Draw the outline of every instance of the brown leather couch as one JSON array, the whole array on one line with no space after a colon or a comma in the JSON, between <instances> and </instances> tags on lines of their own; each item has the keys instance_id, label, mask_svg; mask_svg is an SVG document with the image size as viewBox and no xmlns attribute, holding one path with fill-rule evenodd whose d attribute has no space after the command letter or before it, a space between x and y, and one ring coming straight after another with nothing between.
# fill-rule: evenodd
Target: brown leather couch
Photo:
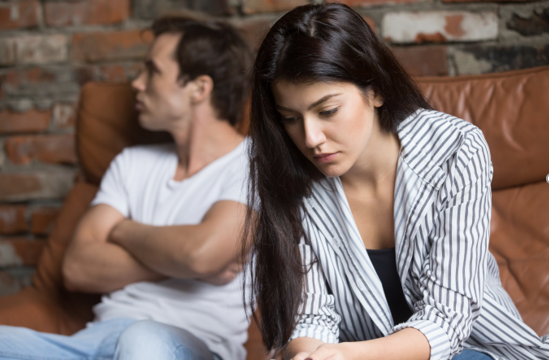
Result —
<instances>
[{"instance_id":1,"label":"brown leather couch","mask_svg":"<svg viewBox=\"0 0 549 360\"><path fill-rule=\"evenodd\" d=\"M420 85L435 108L470 121L482 129L491 149L494 167L493 194L493 210L490 248L500 267L502 282L517 306L525 321L540 335L549 333L549 184L544 180L549 171L549 66L527 70L478 76L429 78L418 79ZM91 306L100 299L97 295L71 293L63 288L60 267L65 248L78 220L86 210L96 191L101 178L114 156L126 146L167 140L164 134L153 134L138 127L133 107L134 95L128 85L96 83L88 83L82 90L78 112L77 135L77 147L82 173L74 188L66 198L55 228L40 259L32 286L14 295L0 298L0 324L23 326L41 331L70 334L82 328L86 322L92 319ZM249 330L250 338L246 346L249 352L248 360L261 360L266 358L257 329L253 323Z\"/></svg>"}]
</instances>

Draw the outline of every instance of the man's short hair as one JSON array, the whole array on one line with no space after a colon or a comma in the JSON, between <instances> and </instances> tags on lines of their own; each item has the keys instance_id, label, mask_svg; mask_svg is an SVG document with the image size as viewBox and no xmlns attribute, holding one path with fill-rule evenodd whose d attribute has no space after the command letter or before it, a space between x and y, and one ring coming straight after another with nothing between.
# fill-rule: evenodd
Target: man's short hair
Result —
<instances>
[{"instance_id":1,"label":"man's short hair","mask_svg":"<svg viewBox=\"0 0 549 360\"><path fill-rule=\"evenodd\" d=\"M160 18L154 22L151 28L155 38L166 33L178 33L182 34L174 55L179 67L179 78L185 83L203 75L211 76L214 85L211 99L211 103L219 118L226 119L234 126L242 119L245 106L249 93L249 75L253 60L251 51L248 45L236 29L224 22L213 20L202 20L178 16L169 16Z\"/></svg>"}]
</instances>

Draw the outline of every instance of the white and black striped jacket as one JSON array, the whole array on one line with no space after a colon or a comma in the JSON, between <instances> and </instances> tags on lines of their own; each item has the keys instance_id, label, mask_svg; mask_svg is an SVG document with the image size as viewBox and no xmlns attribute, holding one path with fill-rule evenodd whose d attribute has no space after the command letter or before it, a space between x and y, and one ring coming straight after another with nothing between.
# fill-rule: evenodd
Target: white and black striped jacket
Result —
<instances>
[{"instance_id":1,"label":"white and black striped jacket","mask_svg":"<svg viewBox=\"0 0 549 360\"><path fill-rule=\"evenodd\" d=\"M328 178L314 185L313 195L305 200L304 227L309 239L309 245L303 239L300 246L305 265L314 262L308 271L306 294L302 315L292 337L313 337L328 343L368 340L384 336L406 327L416 328L426 336L431 346L431 359L450 359L464 348L476 349L491 355L496 359L549 359L549 336L541 338L523 322L511 299L501 285L497 264L488 250L490 228L492 167L488 147L481 131L470 123L440 112L419 110L400 124L398 134L401 144L395 187L394 214L397 267L405 297L414 314L406 323L394 324L380 281L365 249L348 204L339 178Z\"/></svg>"}]
</instances>

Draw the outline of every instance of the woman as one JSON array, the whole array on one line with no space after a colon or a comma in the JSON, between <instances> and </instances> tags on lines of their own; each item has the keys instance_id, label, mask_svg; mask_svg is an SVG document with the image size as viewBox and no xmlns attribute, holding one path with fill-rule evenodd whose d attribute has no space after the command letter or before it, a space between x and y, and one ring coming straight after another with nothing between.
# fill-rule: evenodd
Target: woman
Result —
<instances>
[{"instance_id":1,"label":"woman","mask_svg":"<svg viewBox=\"0 0 549 360\"><path fill-rule=\"evenodd\" d=\"M254 70L251 131L251 206L256 212L248 214L248 232L253 259L252 296L260 308L262 334L268 350L283 348L286 360L380 359L549 359L549 338L541 338L526 326L500 283L497 265L488 251L492 169L489 151L481 131L463 120L432 110L395 58L357 13L342 4L300 6L282 17L272 28L259 49Z\"/></svg>"}]
</instances>

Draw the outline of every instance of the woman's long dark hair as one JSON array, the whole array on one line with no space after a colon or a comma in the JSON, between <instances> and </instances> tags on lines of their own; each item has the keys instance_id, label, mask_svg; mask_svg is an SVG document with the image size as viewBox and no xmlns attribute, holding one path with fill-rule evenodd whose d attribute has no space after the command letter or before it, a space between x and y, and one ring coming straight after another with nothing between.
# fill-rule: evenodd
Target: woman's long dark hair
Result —
<instances>
[{"instance_id":1,"label":"woman's long dark hair","mask_svg":"<svg viewBox=\"0 0 549 360\"><path fill-rule=\"evenodd\" d=\"M260 47L255 63L253 75L251 111L250 183L249 202L242 253L251 250L249 256L252 261L250 301L259 307L258 324L267 350L280 349L285 345L295 327L303 295L305 274L308 264L302 264L298 243L305 235L302 226L302 218L306 212L303 206L303 199L310 195L312 183L324 177L317 169L297 148L284 130L271 90L271 84L282 80L295 83L334 82L352 83L364 90L372 89L383 97L385 103L378 110L381 128L386 131L395 131L398 124L419 108L430 108L414 82L404 70L384 43L372 30L361 16L345 5L337 4L300 6L287 13L273 25Z\"/></svg>"}]
</instances>

